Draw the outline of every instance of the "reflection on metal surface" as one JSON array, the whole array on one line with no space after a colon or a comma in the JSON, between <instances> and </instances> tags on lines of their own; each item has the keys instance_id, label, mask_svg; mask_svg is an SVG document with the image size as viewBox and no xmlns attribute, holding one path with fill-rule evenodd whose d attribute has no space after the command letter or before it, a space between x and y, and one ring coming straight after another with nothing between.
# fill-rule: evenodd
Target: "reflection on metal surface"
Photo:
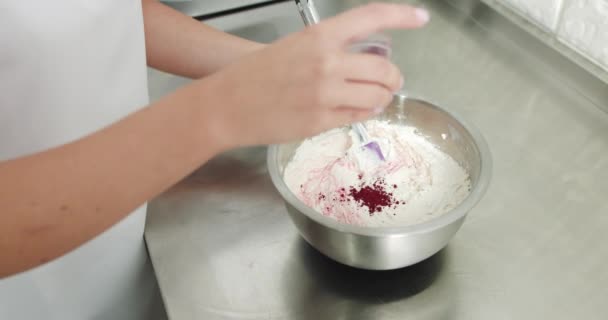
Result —
<instances>
[{"instance_id":1,"label":"reflection on metal surface","mask_svg":"<svg viewBox=\"0 0 608 320\"><path fill-rule=\"evenodd\" d=\"M306 26L309 26L317 23L320 21L318 13L314 4L313 0L295 0L296 5L303 21Z\"/></svg>"},{"instance_id":2,"label":"reflection on metal surface","mask_svg":"<svg viewBox=\"0 0 608 320\"><path fill-rule=\"evenodd\" d=\"M467 21L474 24L474 28L486 33L486 37L502 43L508 44L521 49L522 53L528 56L527 58L534 62L533 66L539 72L558 79L565 85L580 93L601 109L608 113L608 73L589 61L542 30L528 23L522 18L513 14L496 1L485 1L501 12L495 11L483 3L476 0L448 0L449 5L470 17ZM446 10L449 15L454 10Z\"/></svg>"},{"instance_id":3,"label":"reflection on metal surface","mask_svg":"<svg viewBox=\"0 0 608 320\"><path fill-rule=\"evenodd\" d=\"M392 31L394 60L404 72L406 85L413 96L420 96L459 113L479 127L491 148L494 162L493 181L486 195L468 217L460 231L445 250L418 265L384 275L346 268L323 257L303 242L287 216L281 197L276 193L266 171L265 148L240 149L219 156L150 204L145 237L170 319L483 319L602 319L606 313L608 292L608 234L608 201L608 115L597 107L608 105L602 83L589 81L576 65L539 44L485 6L479 5L473 13L437 0L420 2L432 12L431 24L419 31ZM303 27L293 2L286 2L285 7L243 16L228 17L211 22L222 29L246 31L246 22L261 18L279 36ZM185 82L151 71L150 82L153 99ZM321 16L326 17L365 1L315 1Z\"/></svg>"},{"instance_id":4,"label":"reflection on metal surface","mask_svg":"<svg viewBox=\"0 0 608 320\"><path fill-rule=\"evenodd\" d=\"M291 283L285 288L287 292L300 293L293 296L300 298L293 301L292 310L300 309L301 318L310 319L386 319L389 314L396 319L405 315L402 311L407 311L407 317L418 319L443 319L449 315L451 301L449 291L438 293L438 287L432 287L441 275L442 269L447 253L443 251L420 263L410 267L389 271L371 271L351 268L336 262L321 254L302 240L298 240L295 251L298 257L297 261L302 263L298 266L289 266L289 270L303 272L298 279L306 280L309 285L304 291ZM325 308L310 308L311 297L315 300L325 297L340 297L340 302L336 303L335 298L325 298L317 303ZM399 303L399 308L388 309L383 306ZM438 299L425 299L432 291Z\"/></svg>"}]
</instances>

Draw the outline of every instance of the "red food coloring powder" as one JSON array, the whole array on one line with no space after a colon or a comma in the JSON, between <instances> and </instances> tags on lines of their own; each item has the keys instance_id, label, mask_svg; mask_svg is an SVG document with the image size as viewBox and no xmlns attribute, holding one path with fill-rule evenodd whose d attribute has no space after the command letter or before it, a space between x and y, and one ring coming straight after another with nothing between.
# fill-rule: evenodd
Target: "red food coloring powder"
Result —
<instances>
[{"instance_id":1,"label":"red food coloring powder","mask_svg":"<svg viewBox=\"0 0 608 320\"><path fill-rule=\"evenodd\" d=\"M407 203L402 200L399 201L395 199L393 193L386 190L386 184L383 179L379 179L371 185L350 186L347 193L346 187L338 189L336 193L333 193L331 198L327 198L326 194L320 193L317 196L317 200L322 201L329 200L334 203L340 202L341 203L355 201L362 207L366 207L371 217L376 213L382 212L386 208L391 208L396 209L398 205ZM332 207L326 207L328 212ZM397 185L392 185L393 188L397 188ZM362 179L362 174L358 176Z\"/></svg>"},{"instance_id":2,"label":"red food coloring powder","mask_svg":"<svg viewBox=\"0 0 608 320\"><path fill-rule=\"evenodd\" d=\"M350 190L349 195L363 206L367 207L370 215L372 215L377 212L381 212L385 207L389 207L395 202L393 198L393 194L386 191L382 180L379 180L372 185L362 186L358 189L351 187Z\"/></svg>"}]
</instances>

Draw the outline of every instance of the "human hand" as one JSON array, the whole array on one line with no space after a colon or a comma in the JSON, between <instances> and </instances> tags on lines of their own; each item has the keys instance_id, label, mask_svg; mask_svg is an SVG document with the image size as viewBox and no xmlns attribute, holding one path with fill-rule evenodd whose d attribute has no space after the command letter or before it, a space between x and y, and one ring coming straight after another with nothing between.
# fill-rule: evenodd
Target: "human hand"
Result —
<instances>
[{"instance_id":1,"label":"human hand","mask_svg":"<svg viewBox=\"0 0 608 320\"><path fill-rule=\"evenodd\" d=\"M398 68L387 59L376 55L349 52L348 48L353 42L385 29L422 27L429 19L426 11L405 5L376 3L356 8L282 39L269 46L234 63L193 85L200 90L204 109L203 116L208 117L209 129L227 148L246 145L280 143L317 134L325 130L366 119L382 111L382 107L389 104L395 91L401 88L402 77Z\"/></svg>"}]
</instances>

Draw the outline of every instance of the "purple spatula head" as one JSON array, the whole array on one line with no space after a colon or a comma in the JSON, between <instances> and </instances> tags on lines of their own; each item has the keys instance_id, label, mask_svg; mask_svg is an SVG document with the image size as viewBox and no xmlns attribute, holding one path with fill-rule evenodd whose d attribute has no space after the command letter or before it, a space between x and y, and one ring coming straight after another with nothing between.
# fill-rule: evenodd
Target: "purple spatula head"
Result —
<instances>
[{"instance_id":1,"label":"purple spatula head","mask_svg":"<svg viewBox=\"0 0 608 320\"><path fill-rule=\"evenodd\" d=\"M354 123L350 125L352 129L359 137L362 148L366 150L370 150L374 155L374 156L383 161L385 160L385 157L380 146L376 140L371 139L365 127L362 123Z\"/></svg>"},{"instance_id":2,"label":"purple spatula head","mask_svg":"<svg viewBox=\"0 0 608 320\"><path fill-rule=\"evenodd\" d=\"M365 148L375 153L375 154L380 160L384 161L386 160L379 145L376 141L372 141L362 146Z\"/></svg>"}]
</instances>

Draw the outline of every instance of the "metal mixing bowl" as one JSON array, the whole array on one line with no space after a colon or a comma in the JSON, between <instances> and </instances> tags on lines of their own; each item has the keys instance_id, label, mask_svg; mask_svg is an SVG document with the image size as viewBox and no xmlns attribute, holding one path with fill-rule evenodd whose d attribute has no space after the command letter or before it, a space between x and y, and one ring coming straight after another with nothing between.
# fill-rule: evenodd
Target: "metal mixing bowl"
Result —
<instances>
[{"instance_id":1,"label":"metal mixing bowl","mask_svg":"<svg viewBox=\"0 0 608 320\"><path fill-rule=\"evenodd\" d=\"M375 270L386 270L400 268L414 264L431 256L443 248L459 229L468 213L482 197L489 183L491 174L491 156L485 140L475 128L456 115L425 101L396 95L394 100L384 113L378 117L399 124L414 126L420 133L453 158L469 173L471 181L471 192L465 200L452 210L431 220L413 225L398 227L364 227L340 223L317 212L300 201L290 190L283 179L284 170L301 141L288 144L270 146L268 153L268 166L271 179L285 201L288 213L304 239L315 248L330 258L347 265L359 268Z\"/></svg>"}]
</instances>

